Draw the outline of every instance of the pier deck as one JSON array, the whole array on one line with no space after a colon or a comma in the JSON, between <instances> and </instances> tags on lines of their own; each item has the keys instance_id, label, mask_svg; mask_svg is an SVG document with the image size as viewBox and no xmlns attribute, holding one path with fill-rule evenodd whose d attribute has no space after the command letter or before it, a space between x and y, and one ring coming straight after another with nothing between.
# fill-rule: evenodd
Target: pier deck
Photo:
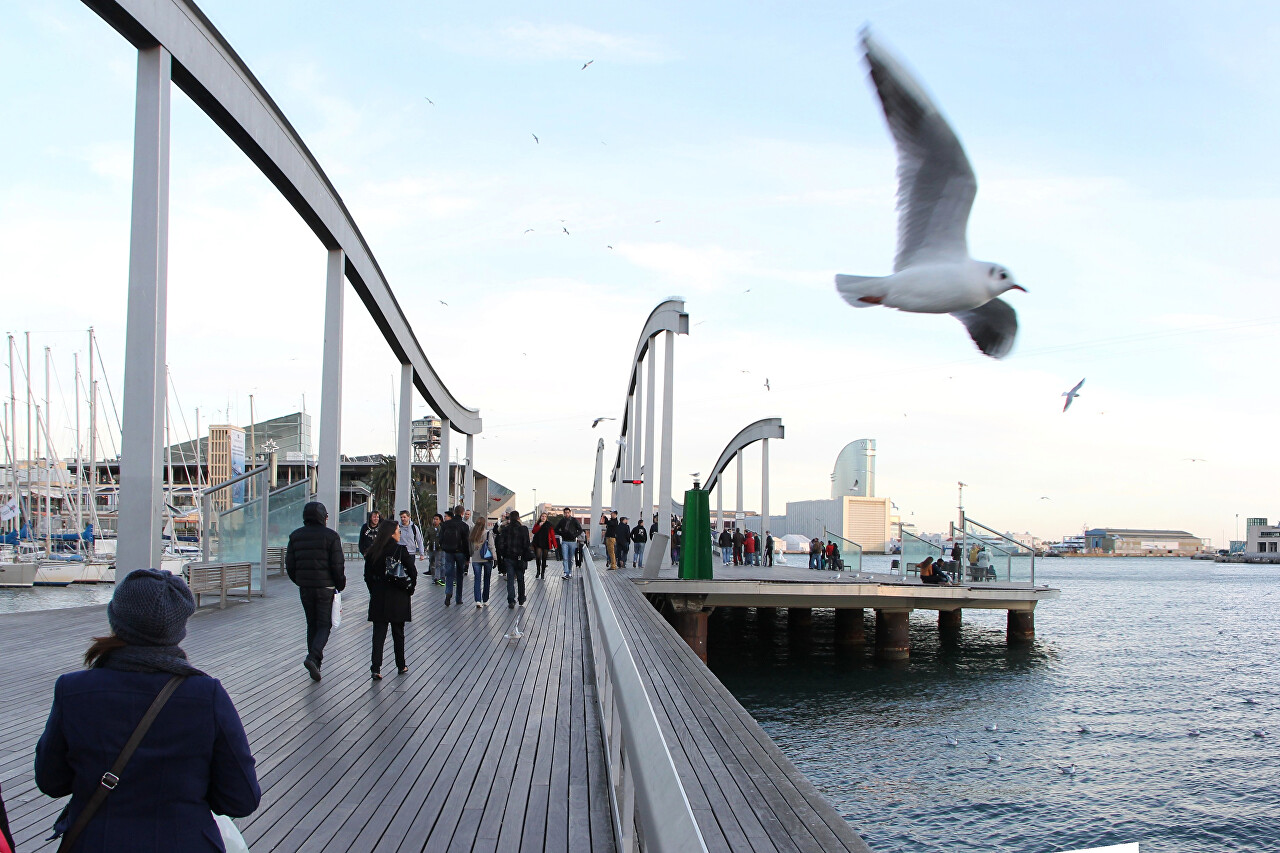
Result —
<instances>
[{"instance_id":1,"label":"pier deck","mask_svg":"<svg viewBox=\"0 0 1280 853\"><path fill-rule=\"evenodd\" d=\"M406 629L409 675L396 675L388 639L382 682L369 679L370 625L364 619L367 598L357 564L351 563L342 625L328 643L322 683L313 684L302 669L304 624L295 589L286 580L272 580L266 597L226 608L204 607L191 619L184 647L195 664L223 681L243 718L265 796L257 813L238 822L254 853L307 850L614 850L608 784L589 656L591 650L581 578L563 582L554 564L543 581L528 575L529 605L522 619L525 638L509 645L503 638L515 615L505 607L505 586L497 575L490 608L476 612L468 590L464 607L443 608L443 589L423 582L414 598L414 621ZM866 851L865 845L626 578L606 572L606 584L709 851ZM34 747L45 722L56 675L76 668L90 637L106 632L105 608L95 607L0 615L0 694L7 698L0 729L0 780L19 851L53 851L57 844L42 842L63 804L41 795L31 778Z\"/></svg>"}]
</instances>

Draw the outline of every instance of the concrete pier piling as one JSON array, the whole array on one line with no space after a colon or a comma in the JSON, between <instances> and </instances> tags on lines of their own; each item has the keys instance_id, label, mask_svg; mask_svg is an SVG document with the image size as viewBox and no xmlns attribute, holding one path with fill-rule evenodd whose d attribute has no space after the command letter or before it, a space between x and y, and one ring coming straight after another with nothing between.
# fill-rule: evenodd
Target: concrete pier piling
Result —
<instances>
[{"instance_id":1,"label":"concrete pier piling","mask_svg":"<svg viewBox=\"0 0 1280 853\"><path fill-rule=\"evenodd\" d=\"M1011 645L1032 643L1035 639L1034 620L1034 610L1007 610L1007 642Z\"/></svg>"},{"instance_id":2,"label":"concrete pier piling","mask_svg":"<svg viewBox=\"0 0 1280 853\"><path fill-rule=\"evenodd\" d=\"M776 618L777 614L777 607L756 607L756 614L758 622L771 625Z\"/></svg>"},{"instance_id":3,"label":"concrete pier piling","mask_svg":"<svg viewBox=\"0 0 1280 853\"><path fill-rule=\"evenodd\" d=\"M875 655L879 660L906 660L910 653L909 624L910 611L877 609L876 616Z\"/></svg>"},{"instance_id":4,"label":"concrete pier piling","mask_svg":"<svg viewBox=\"0 0 1280 853\"><path fill-rule=\"evenodd\" d=\"M806 630L810 628L812 624L812 608L802 607L793 607L788 609L788 628L794 630Z\"/></svg>"},{"instance_id":5,"label":"concrete pier piling","mask_svg":"<svg viewBox=\"0 0 1280 853\"><path fill-rule=\"evenodd\" d=\"M962 609L955 609L953 610L939 610L938 615L938 625L940 632L959 632L962 626Z\"/></svg>"},{"instance_id":6,"label":"concrete pier piling","mask_svg":"<svg viewBox=\"0 0 1280 853\"><path fill-rule=\"evenodd\" d=\"M677 610L675 613L674 626L679 634L703 662L707 662L707 644L708 612L704 610Z\"/></svg>"},{"instance_id":7,"label":"concrete pier piling","mask_svg":"<svg viewBox=\"0 0 1280 853\"><path fill-rule=\"evenodd\" d=\"M848 646L864 645L866 641L864 622L864 608L836 608L835 614L834 640L837 645Z\"/></svg>"}]
</instances>

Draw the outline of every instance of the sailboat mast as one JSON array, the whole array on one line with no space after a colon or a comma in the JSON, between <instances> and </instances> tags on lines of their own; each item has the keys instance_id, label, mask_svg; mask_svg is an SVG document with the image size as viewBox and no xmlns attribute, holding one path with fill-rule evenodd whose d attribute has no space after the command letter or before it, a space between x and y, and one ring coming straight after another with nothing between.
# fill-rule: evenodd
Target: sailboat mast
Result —
<instances>
[{"instance_id":1,"label":"sailboat mast","mask_svg":"<svg viewBox=\"0 0 1280 853\"><path fill-rule=\"evenodd\" d=\"M44 429L45 447L45 477L46 481L45 500L45 513L47 553L52 553L48 548L52 525L52 515L53 455L50 439L49 421L51 409L50 404L50 347L46 346L44 350L44 370L45 386L44 409L45 425Z\"/></svg>"},{"instance_id":2,"label":"sailboat mast","mask_svg":"<svg viewBox=\"0 0 1280 853\"><path fill-rule=\"evenodd\" d=\"M95 363L94 356L95 344L93 327L89 327L89 450L90 464L89 487L90 517L95 529L95 538L98 534L99 523L97 518L96 491L97 478L96 471L96 458L97 454L96 435L97 411L96 405L97 397L97 384L95 378Z\"/></svg>"},{"instance_id":3,"label":"sailboat mast","mask_svg":"<svg viewBox=\"0 0 1280 853\"><path fill-rule=\"evenodd\" d=\"M168 497L165 501L165 512L169 519L169 527L171 535L171 547L176 547L177 540L176 527L173 517L174 490L175 486L173 472L173 448L171 432L172 426L169 400L171 396L166 390L165 401L165 437L167 464ZM166 364L166 383L171 382L168 366Z\"/></svg>"},{"instance_id":4,"label":"sailboat mast","mask_svg":"<svg viewBox=\"0 0 1280 853\"><path fill-rule=\"evenodd\" d=\"M81 450L80 395L80 372L77 351L74 355L75 376L74 380L75 390L75 453L76 469L75 490L76 530L77 534L82 534L84 529L83 510L83 493L82 489L83 475L83 468ZM77 540L77 552L81 551L83 540L82 536Z\"/></svg>"},{"instance_id":5,"label":"sailboat mast","mask_svg":"<svg viewBox=\"0 0 1280 853\"><path fill-rule=\"evenodd\" d=\"M12 448L12 454L10 458L10 464L14 497L15 502L20 505L20 496L17 475L18 446L17 425L16 390L15 386L14 365L16 357L16 348L14 336L11 332L8 336L9 354L9 366L10 392L9 411ZM21 522L20 513L13 521L13 530L20 530Z\"/></svg>"}]
</instances>

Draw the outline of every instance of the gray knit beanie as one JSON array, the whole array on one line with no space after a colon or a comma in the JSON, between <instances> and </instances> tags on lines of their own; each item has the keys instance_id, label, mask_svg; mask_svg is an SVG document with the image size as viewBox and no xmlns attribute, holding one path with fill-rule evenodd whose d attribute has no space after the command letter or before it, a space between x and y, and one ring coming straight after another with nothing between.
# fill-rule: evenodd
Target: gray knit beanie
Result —
<instances>
[{"instance_id":1,"label":"gray knit beanie","mask_svg":"<svg viewBox=\"0 0 1280 853\"><path fill-rule=\"evenodd\" d=\"M167 571L148 568L134 570L118 583L107 609L108 621L112 631L117 637L132 645L149 646L176 646L186 636L186 622L195 610L194 597L182 578Z\"/></svg>"}]
</instances>

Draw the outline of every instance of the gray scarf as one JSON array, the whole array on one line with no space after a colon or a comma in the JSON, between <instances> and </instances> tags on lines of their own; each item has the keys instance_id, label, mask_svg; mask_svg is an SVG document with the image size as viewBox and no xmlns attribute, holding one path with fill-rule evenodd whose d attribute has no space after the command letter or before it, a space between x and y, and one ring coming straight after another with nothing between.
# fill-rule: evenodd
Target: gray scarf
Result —
<instances>
[{"instance_id":1,"label":"gray scarf","mask_svg":"<svg viewBox=\"0 0 1280 853\"><path fill-rule=\"evenodd\" d=\"M202 676L207 674L188 663L185 651L178 646L145 646L129 645L112 651L97 661L94 666L118 671L139 672L164 672L177 675L190 676Z\"/></svg>"}]
</instances>

